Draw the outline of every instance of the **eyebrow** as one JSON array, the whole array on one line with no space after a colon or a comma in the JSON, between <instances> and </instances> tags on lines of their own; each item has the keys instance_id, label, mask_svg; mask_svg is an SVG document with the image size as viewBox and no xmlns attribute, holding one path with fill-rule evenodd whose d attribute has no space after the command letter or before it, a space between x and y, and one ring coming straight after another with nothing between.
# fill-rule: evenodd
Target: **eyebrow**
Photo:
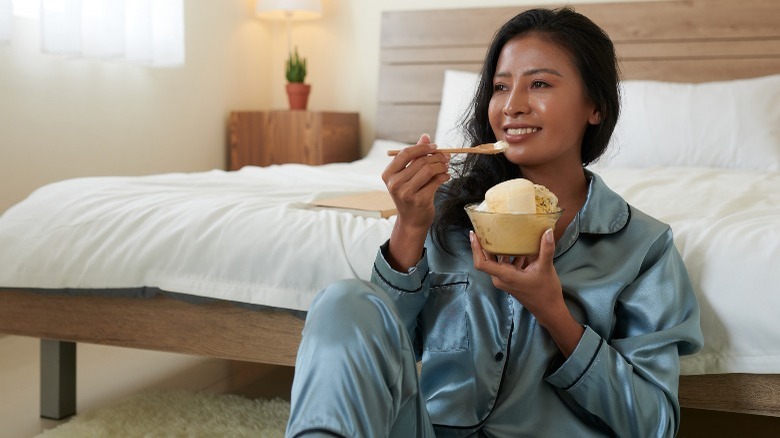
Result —
<instances>
[{"instance_id":1,"label":"eyebrow","mask_svg":"<svg viewBox=\"0 0 780 438\"><path fill-rule=\"evenodd\" d=\"M531 69L523 72L521 76L530 76L541 73L546 73L562 77L564 76L561 73L554 69L546 68L537 68ZM508 73L499 73L497 72L495 76L500 77L507 77L511 75Z\"/></svg>"}]
</instances>

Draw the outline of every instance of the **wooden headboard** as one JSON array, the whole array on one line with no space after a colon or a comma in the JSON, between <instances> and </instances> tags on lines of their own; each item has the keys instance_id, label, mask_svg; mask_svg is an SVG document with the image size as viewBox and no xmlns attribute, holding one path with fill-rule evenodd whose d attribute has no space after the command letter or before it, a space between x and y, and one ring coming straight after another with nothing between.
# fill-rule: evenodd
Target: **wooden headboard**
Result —
<instances>
[{"instance_id":1,"label":"wooden headboard","mask_svg":"<svg viewBox=\"0 0 780 438\"><path fill-rule=\"evenodd\" d=\"M682 82L700 82L761 76L780 72L780 0L674 0L664 1L575 5L575 10L589 17L603 28L615 43L624 79L648 79ZM422 132L435 132L444 72L447 68L479 72L487 46L495 31L508 19L530 6L422 11L389 11L382 14L382 25L376 137L414 143Z\"/></svg>"}]
</instances>

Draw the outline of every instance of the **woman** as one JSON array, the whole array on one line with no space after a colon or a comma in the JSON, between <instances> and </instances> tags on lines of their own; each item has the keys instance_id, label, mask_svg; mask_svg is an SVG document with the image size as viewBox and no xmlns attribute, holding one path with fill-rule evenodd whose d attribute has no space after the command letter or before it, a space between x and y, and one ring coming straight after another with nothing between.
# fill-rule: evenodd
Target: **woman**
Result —
<instances>
[{"instance_id":1,"label":"woman","mask_svg":"<svg viewBox=\"0 0 780 438\"><path fill-rule=\"evenodd\" d=\"M448 160L424 134L418 143L403 150L390 164L382 175L399 211L391 236L377 254L371 284L353 280L336 283L319 294L309 311L296 367L288 436L490 436L503 437L674 436L680 423L677 395L680 355L696 352L702 345L698 305L669 227L633 208L584 167L604 153L618 116L618 75L613 45L604 32L584 16L567 9L526 11L511 19L497 32L486 57L467 128L473 144L506 140L510 148L501 156L471 155L451 180ZM483 199L487 189L502 181L521 176L552 190L565 212L554 228L544 233L538 257L497 258L481 250L462 207ZM423 360L419 380L415 367L416 358Z\"/></svg>"}]
</instances>

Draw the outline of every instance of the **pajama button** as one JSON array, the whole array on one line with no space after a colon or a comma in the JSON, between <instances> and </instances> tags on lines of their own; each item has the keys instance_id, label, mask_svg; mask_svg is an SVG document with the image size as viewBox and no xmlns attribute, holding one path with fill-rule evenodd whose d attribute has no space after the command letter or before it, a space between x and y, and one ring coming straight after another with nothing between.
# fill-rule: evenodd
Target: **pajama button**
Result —
<instances>
[{"instance_id":1,"label":"pajama button","mask_svg":"<svg viewBox=\"0 0 780 438\"><path fill-rule=\"evenodd\" d=\"M495 355L495 359L497 362L501 362L499 361L503 360L504 356L503 352L499 352Z\"/></svg>"}]
</instances>

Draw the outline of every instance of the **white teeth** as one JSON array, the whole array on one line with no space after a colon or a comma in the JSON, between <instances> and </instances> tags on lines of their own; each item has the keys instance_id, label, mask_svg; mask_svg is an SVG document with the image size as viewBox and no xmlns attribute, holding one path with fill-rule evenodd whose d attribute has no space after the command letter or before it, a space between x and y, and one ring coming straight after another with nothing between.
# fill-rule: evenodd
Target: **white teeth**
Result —
<instances>
[{"instance_id":1,"label":"white teeth","mask_svg":"<svg viewBox=\"0 0 780 438\"><path fill-rule=\"evenodd\" d=\"M539 129L537 128L510 128L508 129L507 130L507 134L512 135L520 135L532 133L537 131Z\"/></svg>"}]
</instances>

